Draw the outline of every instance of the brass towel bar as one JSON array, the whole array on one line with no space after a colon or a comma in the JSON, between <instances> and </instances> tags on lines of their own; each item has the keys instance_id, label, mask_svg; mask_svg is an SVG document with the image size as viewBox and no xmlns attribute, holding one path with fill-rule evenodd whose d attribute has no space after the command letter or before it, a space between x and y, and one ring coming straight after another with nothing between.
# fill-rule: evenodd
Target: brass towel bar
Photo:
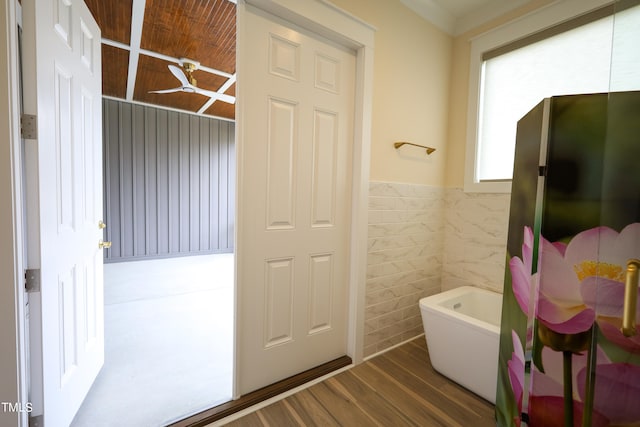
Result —
<instances>
[{"instance_id":1,"label":"brass towel bar","mask_svg":"<svg viewBox=\"0 0 640 427\"><path fill-rule=\"evenodd\" d=\"M435 151L435 148L433 148L413 143L404 141L399 141L401 142L395 142L393 146L397 149L406 144L406 145L410 145L418 147L423 148L426 150L426 154L429 155Z\"/></svg>"}]
</instances>

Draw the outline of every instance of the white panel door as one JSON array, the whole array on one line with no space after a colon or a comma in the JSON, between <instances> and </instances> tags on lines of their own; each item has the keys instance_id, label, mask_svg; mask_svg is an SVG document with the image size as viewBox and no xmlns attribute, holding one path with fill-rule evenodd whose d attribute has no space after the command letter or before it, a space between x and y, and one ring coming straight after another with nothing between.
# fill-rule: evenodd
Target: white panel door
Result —
<instances>
[{"instance_id":1,"label":"white panel door","mask_svg":"<svg viewBox=\"0 0 640 427\"><path fill-rule=\"evenodd\" d=\"M354 105L355 53L247 5L245 42L238 51L246 65L238 88L242 92L241 191L238 195L241 233L238 249L237 393L243 394L345 355L347 351L347 317Z\"/></svg>"},{"instance_id":2,"label":"white panel door","mask_svg":"<svg viewBox=\"0 0 640 427\"><path fill-rule=\"evenodd\" d=\"M25 111L37 114L38 130L37 141L27 141L27 157L29 206L29 262L33 268L38 263L41 271L41 293L30 294L31 327L32 395L35 413L42 412L45 427L68 426L101 368L104 359L102 250L98 247L103 231L99 226L102 210L102 127L100 30L85 4L80 0L23 0L25 71Z\"/></svg>"}]
</instances>

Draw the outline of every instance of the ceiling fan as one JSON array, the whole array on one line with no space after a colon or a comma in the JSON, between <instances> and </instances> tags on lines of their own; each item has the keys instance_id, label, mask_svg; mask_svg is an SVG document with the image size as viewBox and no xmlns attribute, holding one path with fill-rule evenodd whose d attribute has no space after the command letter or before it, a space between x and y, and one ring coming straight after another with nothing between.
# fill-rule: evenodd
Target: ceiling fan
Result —
<instances>
[{"instance_id":1,"label":"ceiling fan","mask_svg":"<svg viewBox=\"0 0 640 427\"><path fill-rule=\"evenodd\" d=\"M180 82L181 86L176 88L160 90L150 91L150 93L157 93L161 94L166 93L182 92L189 93L196 93L231 104L235 104L235 97L209 90L197 87L197 80L192 76L193 71L197 70L199 66L198 62L183 58L179 60L182 68L172 64L168 65L168 67L171 72Z\"/></svg>"}]
</instances>

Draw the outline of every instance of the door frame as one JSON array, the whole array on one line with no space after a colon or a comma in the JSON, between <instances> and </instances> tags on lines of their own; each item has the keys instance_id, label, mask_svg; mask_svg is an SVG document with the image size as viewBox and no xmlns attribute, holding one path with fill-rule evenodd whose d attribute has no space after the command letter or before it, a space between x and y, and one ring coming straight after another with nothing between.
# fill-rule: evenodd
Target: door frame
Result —
<instances>
[{"instance_id":1,"label":"door frame","mask_svg":"<svg viewBox=\"0 0 640 427\"><path fill-rule=\"evenodd\" d=\"M0 200L6 201L0 204L0 225L4 231L0 240L0 331L0 341L5 349L0 355L0 377L11 380L0 382L0 401L7 402L20 403L23 409L28 407L27 357L24 282L24 237L25 225L23 221L22 163L20 121L19 66L17 26L18 21L17 0L3 0L0 6L0 22L7 23L0 32L0 75ZM0 424L8 426L28 426L28 412L8 412L0 409Z\"/></svg>"},{"instance_id":2,"label":"door frame","mask_svg":"<svg viewBox=\"0 0 640 427\"><path fill-rule=\"evenodd\" d=\"M3 0L0 6L0 20L7 24L0 33L0 57L5 59L0 68L0 199L9 202L0 204L0 224L8 237L0 240L0 304L4 305L0 313L0 340L6 350L0 353L0 377L14 379L0 383L0 396L4 402L12 400L25 406L28 402L27 357L24 299L24 238L21 139L20 135L19 68L17 37L17 0ZM373 90L373 52L375 28L342 10L322 0L303 2L296 0L249 0L251 4L356 50L356 92L354 124L352 211L351 217L348 352L356 364L363 360L364 314L364 299L366 275L367 206L371 139L371 121ZM0 412L0 423L13 427L28 425L28 412ZM244 154L242 150L242 93L239 85L237 109L237 163L240 167ZM236 282L242 282L241 266L242 248L236 248ZM238 6L238 34L241 39L245 1L240 0ZM242 190L242 169L237 167L237 192ZM236 226L236 243L243 233ZM250 65L238 63L239 70ZM236 220L240 217L236 208Z\"/></svg>"},{"instance_id":3,"label":"door frame","mask_svg":"<svg viewBox=\"0 0 640 427\"><path fill-rule=\"evenodd\" d=\"M352 174L352 203L351 207L348 274L349 278L347 352L355 365L363 361L365 292L366 280L368 209L368 193L370 166L373 84L373 54L375 28L356 17L324 0L239 0L237 4L237 50L243 49L247 3L355 51L356 57L355 99ZM236 252L235 265L236 284L235 289L234 366L233 397L238 398L238 386L241 373L238 369L239 341L237 335L241 321L239 304L244 276L243 242L251 236L245 236L242 224L244 210L239 197L236 197ZM255 65L238 55L237 65L236 140L236 193L240 194L246 189L242 176L245 157L251 155L244 150L245 127L250 125L244 119L242 81L244 70Z\"/></svg>"}]
</instances>

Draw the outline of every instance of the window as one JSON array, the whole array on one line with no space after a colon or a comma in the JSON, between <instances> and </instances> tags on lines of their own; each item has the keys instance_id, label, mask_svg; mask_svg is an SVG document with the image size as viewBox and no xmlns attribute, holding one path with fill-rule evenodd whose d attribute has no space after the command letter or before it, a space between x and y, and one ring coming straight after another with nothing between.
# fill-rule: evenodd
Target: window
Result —
<instances>
[{"instance_id":1,"label":"window","mask_svg":"<svg viewBox=\"0 0 640 427\"><path fill-rule=\"evenodd\" d=\"M612 6L600 8L575 18L576 11L562 10L562 4L578 2L569 1L554 5L472 41L472 63L470 87L475 96L470 98L467 152L476 156L468 156L465 173L465 191L510 192L517 121L545 97L560 95L638 89L639 81L637 49L632 49L633 43L626 47L621 41L635 38L635 44L640 43L640 7L635 7L615 15L615 32ZM627 57L619 63L632 72L616 73L611 71L621 68L615 60ZM505 43L504 38L510 36L512 41ZM545 30L531 31L536 26ZM548 24L555 20L561 24Z\"/></svg>"}]
</instances>

